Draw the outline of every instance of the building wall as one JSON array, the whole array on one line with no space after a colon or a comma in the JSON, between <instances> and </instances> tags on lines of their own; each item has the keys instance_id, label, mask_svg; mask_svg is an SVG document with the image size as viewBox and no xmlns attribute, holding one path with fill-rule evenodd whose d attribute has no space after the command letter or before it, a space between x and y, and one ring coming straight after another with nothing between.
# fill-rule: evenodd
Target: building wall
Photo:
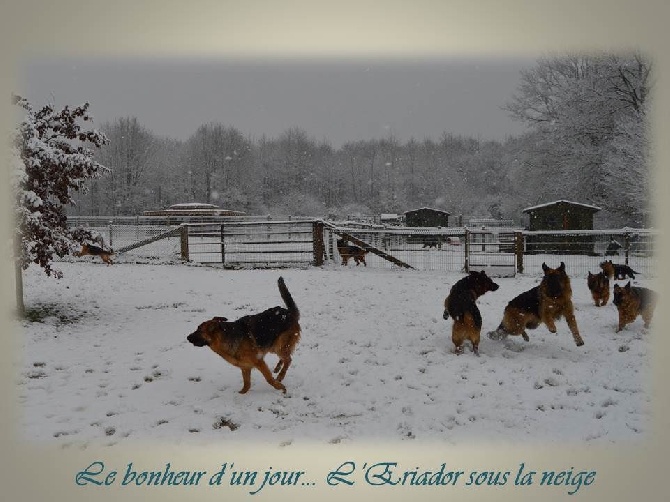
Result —
<instances>
[{"instance_id":1,"label":"building wall","mask_svg":"<svg viewBox=\"0 0 670 502\"><path fill-rule=\"evenodd\" d=\"M593 211L573 206L555 206L536 210L530 213L529 224L529 230L589 230L593 229L593 219L594 215Z\"/></svg>"},{"instance_id":2,"label":"building wall","mask_svg":"<svg viewBox=\"0 0 670 502\"><path fill-rule=\"evenodd\" d=\"M406 212L405 223L408 226L423 227L448 227L448 214L427 209L421 209L413 211Z\"/></svg>"},{"instance_id":3,"label":"building wall","mask_svg":"<svg viewBox=\"0 0 670 502\"><path fill-rule=\"evenodd\" d=\"M593 230L594 211L576 206L562 204L536 210L530 213L529 230L533 231L540 230ZM531 253L551 253L594 254L594 236L563 236L541 235L539 236L528 236L526 243L527 251Z\"/></svg>"}]
</instances>

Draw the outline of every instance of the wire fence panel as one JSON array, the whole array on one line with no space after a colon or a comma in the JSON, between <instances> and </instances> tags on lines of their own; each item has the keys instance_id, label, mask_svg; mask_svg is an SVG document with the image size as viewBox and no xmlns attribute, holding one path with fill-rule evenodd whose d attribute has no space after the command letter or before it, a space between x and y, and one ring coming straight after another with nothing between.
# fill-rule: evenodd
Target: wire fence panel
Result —
<instances>
[{"instance_id":1,"label":"wire fence panel","mask_svg":"<svg viewBox=\"0 0 670 502\"><path fill-rule=\"evenodd\" d=\"M103 226L82 225L88 230L102 239L98 243L104 248L113 250L128 259L136 261L173 261L181 259L180 240L178 233L127 251L121 251L125 248L144 241L148 241L170 230L178 231L179 226L151 225L111 224Z\"/></svg>"},{"instance_id":2,"label":"wire fence panel","mask_svg":"<svg viewBox=\"0 0 670 502\"><path fill-rule=\"evenodd\" d=\"M314 221L300 221L282 222L266 221L264 222L234 222L222 224L189 224L188 244L190 260L199 263L217 263L231 267L250 267L257 268L287 266L306 266L314 263Z\"/></svg>"},{"instance_id":3,"label":"wire fence panel","mask_svg":"<svg viewBox=\"0 0 670 502\"><path fill-rule=\"evenodd\" d=\"M564 262L570 275L585 275L600 271L600 263L607 259L616 264L626 264L643 276L654 277L656 268L655 255L657 232L643 229L631 229L576 231L527 231L513 228L421 227L397 227L371 228L327 223L313 219L295 219L280 221L269 219L230 218L204 223L191 223L167 226L148 221L133 225L130 218L111 224L109 218L100 217L88 220L81 219L69 223L84 226L101 237L105 246L117 251L117 259L137 261L186 261L235 267L261 268L272 267L300 267L325 264L341 264L342 259L337 248L337 241L344 238L350 244L356 244L368 250L365 258L367 267L384 268L410 267L418 270L464 272L484 269L490 276L511 276L516 273L539 274L543 262L552 267Z\"/></svg>"},{"instance_id":4,"label":"wire fence panel","mask_svg":"<svg viewBox=\"0 0 670 502\"><path fill-rule=\"evenodd\" d=\"M656 263L654 252L657 233L647 230L628 230L600 231L524 232L525 246L523 258L523 271L540 270L542 263L556 267L561 261L565 263L568 273L586 275L590 272L595 273L600 272L600 263L608 259L617 264L626 264L641 274L650 277L655 275Z\"/></svg>"},{"instance_id":5,"label":"wire fence panel","mask_svg":"<svg viewBox=\"0 0 670 502\"><path fill-rule=\"evenodd\" d=\"M465 234L460 228L454 231L427 228L414 230L406 229L387 229L381 230L340 227L330 230L326 230L326 238L327 258L337 262L341 261L337 246L337 240L341 238L338 232L350 235L383 252L388 254L418 270L461 270L464 266L464 245ZM369 253L366 256L366 265L370 267L383 268L396 268L397 265L375 254Z\"/></svg>"}]
</instances>

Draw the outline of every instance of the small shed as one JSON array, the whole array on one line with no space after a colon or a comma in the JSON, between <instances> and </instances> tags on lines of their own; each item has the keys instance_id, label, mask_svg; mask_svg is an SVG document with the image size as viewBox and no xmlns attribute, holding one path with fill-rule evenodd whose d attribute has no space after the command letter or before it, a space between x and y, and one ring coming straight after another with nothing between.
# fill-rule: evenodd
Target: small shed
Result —
<instances>
[{"instance_id":1,"label":"small shed","mask_svg":"<svg viewBox=\"0 0 670 502\"><path fill-rule=\"evenodd\" d=\"M529 221L528 230L533 231L548 231L593 230L594 215L601 209L593 205L561 200L525 208L522 212L529 215ZM526 251L530 253L577 254L595 254L594 249L595 240L593 235L579 235L549 234L529 235L526 240Z\"/></svg>"},{"instance_id":2,"label":"small shed","mask_svg":"<svg viewBox=\"0 0 670 502\"><path fill-rule=\"evenodd\" d=\"M444 211L430 208L424 208L426 207L405 212L405 225L411 227L447 227L450 214Z\"/></svg>"}]
</instances>

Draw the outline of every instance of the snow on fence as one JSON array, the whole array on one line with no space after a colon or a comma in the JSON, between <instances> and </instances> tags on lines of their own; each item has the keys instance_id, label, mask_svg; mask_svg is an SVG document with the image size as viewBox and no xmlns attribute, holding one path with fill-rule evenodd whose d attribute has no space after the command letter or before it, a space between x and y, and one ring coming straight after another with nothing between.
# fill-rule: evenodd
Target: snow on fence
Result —
<instances>
[{"instance_id":1,"label":"snow on fence","mask_svg":"<svg viewBox=\"0 0 670 502\"><path fill-rule=\"evenodd\" d=\"M485 270L493 276L509 276L519 273L536 273L544 261L551 267L565 261L569 273L584 275L589 271L596 272L604 259L627 264L645 276L655 276L654 242L657 233L651 230L626 228L622 229L582 231L528 231L513 228L423 227L380 227L329 223L314 219L276 221L265 218L261 220L232 218L208 223L186 223L174 226L129 223L100 225L101 221L92 221L88 228L102 234L105 244L117 250L117 261L183 261L243 268L302 267L342 262L335 242L343 236L370 251L366 257L367 267L380 268L408 267L420 270L451 271Z\"/></svg>"}]
</instances>

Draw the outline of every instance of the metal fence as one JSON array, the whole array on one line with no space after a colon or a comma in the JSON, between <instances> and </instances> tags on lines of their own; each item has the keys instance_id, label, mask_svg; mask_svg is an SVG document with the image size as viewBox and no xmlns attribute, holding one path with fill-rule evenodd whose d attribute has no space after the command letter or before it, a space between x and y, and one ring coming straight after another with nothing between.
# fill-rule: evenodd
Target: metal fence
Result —
<instances>
[{"instance_id":1,"label":"metal fence","mask_svg":"<svg viewBox=\"0 0 670 502\"><path fill-rule=\"evenodd\" d=\"M130 221L107 220L71 221L70 224L83 224L101 235L106 244L129 261L185 261L234 267L302 267L311 265L340 264L341 258L337 249L337 240L342 238L367 250L365 266L375 268L392 268L400 266L421 270L451 271L485 270L496 277L540 270L542 262L554 267L563 261L572 275L598 271L602 260L610 259L615 263L625 263L645 276L654 276L656 232L650 230L625 228L616 230L531 232L513 228L421 227L359 227L339 225L312 219L279 221L275 219L226 218L216 222L163 225L148 221L144 224L135 224Z\"/></svg>"},{"instance_id":2,"label":"metal fence","mask_svg":"<svg viewBox=\"0 0 670 502\"><path fill-rule=\"evenodd\" d=\"M185 260L194 262L211 264L215 263L231 267L278 267L307 266L315 263L315 243L320 240L314 236L316 221L281 221L241 222L240 221L215 224L183 224L182 255Z\"/></svg>"},{"instance_id":3,"label":"metal fence","mask_svg":"<svg viewBox=\"0 0 670 502\"><path fill-rule=\"evenodd\" d=\"M529 232L521 229L503 228L480 229L458 228L411 228L369 229L336 227L327 229L327 246L333 259L337 259L336 240L340 235L350 236L359 241L360 247L378 248L401 260L413 268L422 270L453 271L485 270L494 276L509 276L527 271L540 270L543 262L556 267L561 261L565 263L569 273L580 274L599 271L601 262L609 258L615 263L627 264L636 271L648 276L655 275L654 249L657 233L651 230L633 229L578 231ZM389 268L396 265L376 255L368 253L366 257L366 266Z\"/></svg>"}]
</instances>

